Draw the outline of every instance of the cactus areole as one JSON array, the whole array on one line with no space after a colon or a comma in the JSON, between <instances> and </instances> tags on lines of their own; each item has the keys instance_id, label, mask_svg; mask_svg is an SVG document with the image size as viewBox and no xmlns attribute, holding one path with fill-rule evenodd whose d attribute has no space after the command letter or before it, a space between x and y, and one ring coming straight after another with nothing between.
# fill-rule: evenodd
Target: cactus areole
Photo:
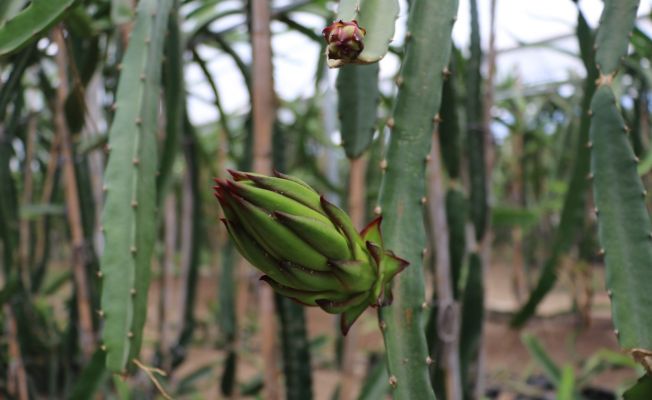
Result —
<instances>
[{"instance_id":1,"label":"cactus areole","mask_svg":"<svg viewBox=\"0 0 652 400\"><path fill-rule=\"evenodd\" d=\"M340 20L335 22L323 29L322 33L327 43L327 59L330 61L335 60L339 60L338 65L341 65L355 62L358 56L364 50L364 37L366 33L365 29L359 26L357 21L353 20L349 22L344 22Z\"/></svg>"},{"instance_id":2,"label":"cactus areole","mask_svg":"<svg viewBox=\"0 0 652 400\"><path fill-rule=\"evenodd\" d=\"M381 217L377 218L358 234L348 215L330 202L301 180L277 172L274 177L246 172L229 171L233 180L216 179L215 194L224 212L223 222L241 254L254 266L265 274L260 279L269 284L277 293L291 298L304 305L317 306L329 313L341 314L341 329L343 334L347 333L351 325L368 306L377 307L391 304L391 279L409 264L384 248L380 230Z\"/></svg>"}]
</instances>

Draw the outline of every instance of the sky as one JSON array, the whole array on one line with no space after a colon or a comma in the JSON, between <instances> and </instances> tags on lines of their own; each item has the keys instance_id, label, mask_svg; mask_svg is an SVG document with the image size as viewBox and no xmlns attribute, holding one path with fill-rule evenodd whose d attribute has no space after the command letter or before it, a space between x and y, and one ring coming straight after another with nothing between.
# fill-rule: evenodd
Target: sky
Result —
<instances>
[{"instance_id":1,"label":"sky","mask_svg":"<svg viewBox=\"0 0 652 400\"><path fill-rule=\"evenodd\" d=\"M497 0L496 19L497 79L509 75L518 75L524 85L534 85L567 80L570 75L583 76L583 68L579 59L564 52L577 53L577 45L574 35L577 13L575 5L569 0ZM319 47L312 41L301 34L287 30L283 23L272 22L275 89L280 97L287 100L311 97L314 93L314 74L318 60ZM216 50L202 47L201 52L210 61L209 69L217 83L225 110L229 112L245 112L249 106L248 94L241 76L230 57ZM203 124L218 120L217 112L212 104L213 97L198 68L189 68L185 75L189 91L195 95L188 98L191 120L197 124ZM460 49L467 49L470 33L469 0L460 0L458 18L453 30L453 39ZM602 0L580 0L580 6L591 26L596 28L602 9ZM490 0L478 0L481 32L484 49L488 43ZM390 81L399 67L398 59L391 54L381 61L381 80ZM296 14L296 19L318 32L323 28L323 19L306 13ZM400 44L405 33L406 7L401 0L401 11L396 24L395 43ZM567 35L549 47L531 47L515 50L521 43L530 43ZM240 22L237 18L221 18L213 28L219 31ZM650 15L652 0L642 0L639 9L639 16ZM244 45L234 48L245 61L250 59L249 46ZM639 18L638 26L646 31L652 33L652 25L648 18ZM332 70L328 72L330 85L334 85L336 72ZM285 0L274 3L280 6L296 0Z\"/></svg>"}]
</instances>

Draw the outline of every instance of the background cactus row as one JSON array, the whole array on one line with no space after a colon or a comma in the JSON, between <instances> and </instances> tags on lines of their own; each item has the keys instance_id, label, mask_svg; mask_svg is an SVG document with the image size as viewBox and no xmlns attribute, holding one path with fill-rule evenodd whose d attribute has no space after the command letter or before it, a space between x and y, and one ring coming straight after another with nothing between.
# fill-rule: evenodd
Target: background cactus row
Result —
<instances>
[{"instance_id":1,"label":"background cactus row","mask_svg":"<svg viewBox=\"0 0 652 400\"><path fill-rule=\"evenodd\" d=\"M435 399L475 399L503 395L572 399L604 395L636 400L652 398L651 239L648 190L652 165L650 106L652 43L649 17L641 14L638 1L605 0L603 8L567 1L564 9L577 22L569 36L500 48L501 1L413 0L274 0L3 0L0 9L0 398L94 398ZM260 237L232 203L248 190L262 190L257 177L228 171L253 171L271 176L274 171L301 188L316 205L309 214L321 222L344 221L303 236L295 232L315 226L281 208L306 209L303 205L266 203L258 218L285 219L281 236ZM507 58L528 60L537 46L573 59L579 68L562 79L541 84L524 83L525 74L504 67ZM315 67L300 97L288 98L282 69ZM326 260L342 254L374 270L320 271ZM367 239L394 261L390 268L355 247ZM311 263L288 279L266 262ZM345 246L325 249L302 246L307 237ZM371 228L360 238L353 234L382 215L381 236ZM321 289L331 295L327 303L312 296ZM213 197L213 178L224 210ZM590 18L601 8L600 22Z\"/></svg>"}]
</instances>

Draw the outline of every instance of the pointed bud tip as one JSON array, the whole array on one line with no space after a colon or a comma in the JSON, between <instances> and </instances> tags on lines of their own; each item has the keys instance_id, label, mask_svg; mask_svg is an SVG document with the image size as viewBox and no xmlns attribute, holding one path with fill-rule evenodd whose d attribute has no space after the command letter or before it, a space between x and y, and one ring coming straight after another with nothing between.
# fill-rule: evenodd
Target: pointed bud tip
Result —
<instances>
[{"instance_id":1,"label":"pointed bud tip","mask_svg":"<svg viewBox=\"0 0 652 400\"><path fill-rule=\"evenodd\" d=\"M250 179L248 173L231 169L227 169L227 171L232 177L235 181L244 180Z\"/></svg>"},{"instance_id":2,"label":"pointed bud tip","mask_svg":"<svg viewBox=\"0 0 652 400\"><path fill-rule=\"evenodd\" d=\"M370 230L376 228L380 231L380 227L383 219L382 215L380 215L367 224L367 226L360 232L360 236L364 237L368 234ZM381 238L382 240L382 235Z\"/></svg>"}]
</instances>

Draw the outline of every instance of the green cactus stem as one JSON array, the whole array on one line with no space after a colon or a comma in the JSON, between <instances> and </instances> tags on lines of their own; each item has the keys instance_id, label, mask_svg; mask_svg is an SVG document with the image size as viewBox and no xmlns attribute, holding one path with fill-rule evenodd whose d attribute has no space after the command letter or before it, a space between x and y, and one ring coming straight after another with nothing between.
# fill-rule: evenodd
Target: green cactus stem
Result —
<instances>
[{"instance_id":1,"label":"green cactus stem","mask_svg":"<svg viewBox=\"0 0 652 400\"><path fill-rule=\"evenodd\" d=\"M337 78L338 102L338 113L340 122L342 142L347 158L352 159L358 158L371 145L377 118L377 110L380 94L378 88L379 67L377 63L369 65L348 65L341 68Z\"/></svg>"},{"instance_id":2,"label":"green cactus stem","mask_svg":"<svg viewBox=\"0 0 652 400\"><path fill-rule=\"evenodd\" d=\"M481 66L482 56L478 13L476 0L471 0L471 39L470 50L471 54L467 70L468 74L467 79L468 84L467 95L467 142L468 162L470 181L469 208L470 216L475 228L476 240L481 241L488 226L488 194L485 150L486 152L486 140L482 122L483 109L482 100L482 83Z\"/></svg>"},{"instance_id":3,"label":"green cactus stem","mask_svg":"<svg viewBox=\"0 0 652 400\"><path fill-rule=\"evenodd\" d=\"M422 260L425 243L424 215L422 205L425 199L425 165L430 149L435 117L440 108L442 87L449 61L451 46L451 31L456 17L458 1L454 0L413 0L411 6L408 27L408 43L404 62L398 77L399 89L391 124L392 131L385 161L380 164L385 167L377 211L382 212L384 219L383 235L386 243L413 264L395 280L393 289L394 299L392 306L380 310L379 321L383 333L391 385L394 399L435 399L430 382L428 370L431 359L428 353L424 329L424 307L427 303L424 290Z\"/></svg>"},{"instance_id":4,"label":"green cactus stem","mask_svg":"<svg viewBox=\"0 0 652 400\"><path fill-rule=\"evenodd\" d=\"M652 354L652 318L649 311L652 307L652 292L649 288L652 276L652 226L645 202L646 192L637 173L638 158L634 155L628 136L628 129L617 106L616 97L613 90L613 82L622 58L626 55L630 33L633 28L638 4L637 0L606 0L596 40L596 60L600 76L597 82L597 88L591 104L591 122L589 146L591 150L591 176L593 183L594 197L599 226L599 238L604 250L606 269L606 283L611 300L613 320L620 345L629 351L635 360L644 365L650 371L649 361Z\"/></svg>"},{"instance_id":5,"label":"green cactus stem","mask_svg":"<svg viewBox=\"0 0 652 400\"><path fill-rule=\"evenodd\" d=\"M156 189L155 182L157 165L156 146L161 68L166 28L172 0L141 0L138 7L136 19L127 51L122 63L122 71L115 102L116 114L109 133L108 149L110 153L105 178L106 201L102 216L102 221L105 238L105 249L101 261L102 294L100 315L104 318L103 347L107 351L106 360L107 368L113 372L124 373L128 362L138 357L142 339L142 332L146 317L151 255L155 239L156 219Z\"/></svg>"},{"instance_id":6,"label":"green cactus stem","mask_svg":"<svg viewBox=\"0 0 652 400\"><path fill-rule=\"evenodd\" d=\"M0 26L0 56L11 53L34 41L41 33L45 31L59 20L69 8L75 4L76 0L34 0L26 8Z\"/></svg>"},{"instance_id":7,"label":"green cactus stem","mask_svg":"<svg viewBox=\"0 0 652 400\"><path fill-rule=\"evenodd\" d=\"M446 79L443 86L441 111L440 109L439 138L441 149L441 156L449 178L453 180L459 179L460 173L462 146L458 108L460 104L458 97L456 85L456 75L457 69L455 63L455 57L451 57L451 61L449 67L450 75L449 79ZM452 53L458 50L453 48Z\"/></svg>"}]
</instances>

